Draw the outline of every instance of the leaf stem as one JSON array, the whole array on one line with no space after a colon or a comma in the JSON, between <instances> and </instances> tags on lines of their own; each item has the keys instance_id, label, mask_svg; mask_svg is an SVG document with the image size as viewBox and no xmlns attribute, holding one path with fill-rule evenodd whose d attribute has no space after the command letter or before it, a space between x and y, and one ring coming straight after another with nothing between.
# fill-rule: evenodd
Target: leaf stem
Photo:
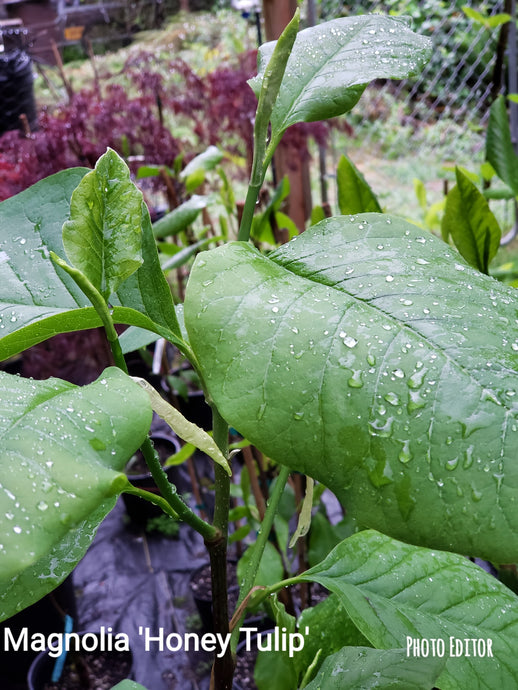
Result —
<instances>
[{"instance_id":1,"label":"leaf stem","mask_svg":"<svg viewBox=\"0 0 518 690\"><path fill-rule=\"evenodd\" d=\"M269 537L280 500L290 473L290 469L284 466L280 466L280 471L274 486L272 494L267 504L267 509L259 530L257 539L254 545L250 560L246 570L244 580L240 588L240 593L236 607L238 608L250 591L254 586L259 565L267 542ZM239 637L239 627L237 624L232 633L231 644L232 649L235 650ZM266 590L269 594L270 587Z\"/></svg>"},{"instance_id":2,"label":"leaf stem","mask_svg":"<svg viewBox=\"0 0 518 690\"><path fill-rule=\"evenodd\" d=\"M176 492L176 487L170 483L161 465L150 438L148 436L141 446L141 451L154 480L165 501L179 518L184 521L200 533L207 542L218 540L220 534L218 529L203 520L190 509ZM53 252L50 252L51 260L68 273L88 298L102 322L111 348L116 366L128 374L127 366L121 349L119 340L109 308L103 296L80 270L68 264Z\"/></svg>"}]
</instances>

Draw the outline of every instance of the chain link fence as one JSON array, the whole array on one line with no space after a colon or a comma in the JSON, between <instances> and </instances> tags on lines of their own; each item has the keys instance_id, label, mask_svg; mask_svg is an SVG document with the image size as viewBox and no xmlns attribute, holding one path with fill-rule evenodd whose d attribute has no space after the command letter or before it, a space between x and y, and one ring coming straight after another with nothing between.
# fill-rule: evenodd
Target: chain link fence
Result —
<instances>
[{"instance_id":1,"label":"chain link fence","mask_svg":"<svg viewBox=\"0 0 518 690\"><path fill-rule=\"evenodd\" d=\"M487 17L493 17L507 9L504 0L482 3L473 0L375 0L344 3L331 0L322 0L320 8L322 19L329 19L336 16L378 12L411 18L414 30L432 39L434 48L431 60L420 75L414 79L400 82L376 82L369 87L364 95L362 104L352 116L351 123L364 142L378 142L387 158L424 148L447 147L450 142L452 156L462 154L478 157L483 155L484 131L492 100L503 88L506 81L504 55L506 31L501 25L492 28L469 18L462 7L470 7Z\"/></svg>"}]
</instances>

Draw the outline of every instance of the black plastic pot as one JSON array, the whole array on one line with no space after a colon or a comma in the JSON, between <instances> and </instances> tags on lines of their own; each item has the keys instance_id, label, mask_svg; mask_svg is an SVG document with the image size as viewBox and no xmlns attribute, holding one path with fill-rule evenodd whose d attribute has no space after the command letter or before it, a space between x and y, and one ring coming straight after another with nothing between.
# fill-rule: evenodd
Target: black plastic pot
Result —
<instances>
[{"instance_id":1,"label":"black plastic pot","mask_svg":"<svg viewBox=\"0 0 518 690\"><path fill-rule=\"evenodd\" d=\"M29 638L34 633L41 633L46 636L52 633L62 633L65 626L65 615L70 616L75 622L77 618L75 593L72 578L71 575L52 592L14 616L4 621L0 626L1 639L4 640L4 630L8 628L16 641L21 633L26 627ZM3 644L0 648L1 687L9 688L9 690L26 690L26 681L28 670L37 653L30 650L5 651Z\"/></svg>"},{"instance_id":2,"label":"black plastic pot","mask_svg":"<svg viewBox=\"0 0 518 690\"><path fill-rule=\"evenodd\" d=\"M188 393L187 399L178 396L178 407L183 416L193 423L207 431L212 430L212 411L209 405L206 403L203 391L193 391Z\"/></svg>"},{"instance_id":3,"label":"black plastic pot","mask_svg":"<svg viewBox=\"0 0 518 690\"><path fill-rule=\"evenodd\" d=\"M6 131L20 128L20 115L25 115L31 130L35 129L37 124L37 118L33 87L32 64L30 57L21 46L17 46L11 39L7 44L9 49L0 54L0 91L2 95L2 108L0 112L0 135ZM11 35L20 30L12 30Z\"/></svg>"},{"instance_id":4,"label":"black plastic pot","mask_svg":"<svg viewBox=\"0 0 518 690\"><path fill-rule=\"evenodd\" d=\"M124 664L124 673L118 678L113 680L114 684L126 679L133 679L132 667L133 661L133 656L131 651L125 651L103 652L100 654L95 651L79 653L85 660L90 668L96 667L96 659L100 659L101 655L103 659L103 668L108 669L113 669L122 659ZM27 677L27 684L28 690L43 690L46 684L51 682L52 673L56 662L56 658L50 656L47 650L38 654L31 665ZM71 653L69 652L65 666L65 674L67 667L67 663ZM88 633L95 635L99 638L99 633ZM62 687L58 682L55 687ZM81 635L88 634L85 630Z\"/></svg>"},{"instance_id":5,"label":"black plastic pot","mask_svg":"<svg viewBox=\"0 0 518 690\"><path fill-rule=\"evenodd\" d=\"M160 508L146 500L134 495L123 493L123 500L128 514L133 523L139 526L145 526L148 520L164 514ZM164 461L170 456L179 451L181 446L176 436L172 434L160 433L153 433L152 440L161 460ZM153 493L159 494L159 491L150 472L135 474L130 473L131 468L128 469L128 478L133 485L139 488L144 489ZM170 482L178 486L181 481L181 479L177 466L169 466L164 468Z\"/></svg>"},{"instance_id":6,"label":"black plastic pot","mask_svg":"<svg viewBox=\"0 0 518 690\"><path fill-rule=\"evenodd\" d=\"M210 582L210 564L207 562L198 568L191 574L190 581L190 589L199 614L204 632L213 632L213 615L212 592ZM232 584L233 580L235 583L236 561L229 561L227 564L227 571L230 585L229 588L229 604L233 600L237 601L239 593L239 588L237 584Z\"/></svg>"},{"instance_id":7,"label":"black plastic pot","mask_svg":"<svg viewBox=\"0 0 518 690\"><path fill-rule=\"evenodd\" d=\"M191 574L190 581L190 589L199 614L204 632L213 632L213 608L211 587L204 586L200 588L199 584L200 580L205 580L210 578L210 565L208 562L198 568ZM230 613L234 610L236 604L239 596L239 587L236 573L237 561L229 559L227 563L228 591L228 598ZM273 625L273 621L265 615L258 614L246 617L244 626L256 628L259 631L270 629Z\"/></svg>"}]
</instances>

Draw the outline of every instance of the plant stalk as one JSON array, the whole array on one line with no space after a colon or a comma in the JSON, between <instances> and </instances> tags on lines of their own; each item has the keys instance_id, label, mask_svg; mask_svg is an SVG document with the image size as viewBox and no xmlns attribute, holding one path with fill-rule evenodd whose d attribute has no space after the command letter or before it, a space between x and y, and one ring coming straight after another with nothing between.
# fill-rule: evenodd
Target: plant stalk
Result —
<instances>
[{"instance_id":1,"label":"plant stalk","mask_svg":"<svg viewBox=\"0 0 518 690\"><path fill-rule=\"evenodd\" d=\"M148 467L156 484L165 500L180 519L188 524L201 534L207 543L218 540L220 536L219 530L203 520L190 509L176 492L176 487L170 483L161 465L150 438L148 436L141 446L141 451ZM50 253L51 259L71 276L88 298L92 304L103 324L113 356L115 365L128 375L128 371L110 310L103 296L81 271L71 266L53 252Z\"/></svg>"},{"instance_id":2,"label":"plant stalk","mask_svg":"<svg viewBox=\"0 0 518 690\"><path fill-rule=\"evenodd\" d=\"M290 473L290 469L281 465L278 477L271 496L267 504L266 512L259 531L245 575L243 582L240 586L240 592L237 604L238 608L242 602L254 586L259 565L267 542L271 531L278 506L280 500ZM236 625L232 632L231 647L235 652L239 638L239 625Z\"/></svg>"},{"instance_id":3,"label":"plant stalk","mask_svg":"<svg viewBox=\"0 0 518 690\"><path fill-rule=\"evenodd\" d=\"M213 525L219 532L219 539L206 543L209 553L211 569L214 632L227 636L229 632L228 597L227 566L227 551L230 498L230 478L225 470L219 464L215 464L215 505ZM215 690L231 690L234 666L231 648L229 646L225 655L221 658L216 657L212 668L211 687ZM213 421L213 438L224 456L228 458L228 426L214 405L212 409Z\"/></svg>"},{"instance_id":4,"label":"plant stalk","mask_svg":"<svg viewBox=\"0 0 518 690\"><path fill-rule=\"evenodd\" d=\"M262 182L258 185L249 185L246 197L237 240L246 242L249 240L253 218Z\"/></svg>"}]
</instances>

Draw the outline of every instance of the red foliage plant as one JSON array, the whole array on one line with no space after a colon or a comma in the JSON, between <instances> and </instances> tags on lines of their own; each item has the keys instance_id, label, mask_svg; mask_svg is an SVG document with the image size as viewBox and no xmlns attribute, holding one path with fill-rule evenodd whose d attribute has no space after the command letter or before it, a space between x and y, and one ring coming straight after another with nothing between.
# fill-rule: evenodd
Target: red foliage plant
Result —
<instances>
[{"instance_id":1,"label":"red foliage plant","mask_svg":"<svg viewBox=\"0 0 518 690\"><path fill-rule=\"evenodd\" d=\"M132 97L118 84L109 84L101 91L99 87L85 88L74 94L69 102L54 109L44 108L39 112L38 129L26 138L17 131L6 132L0 139L0 200L8 198L47 176L64 169L80 165L92 167L109 146L125 157L138 158L146 163L173 167L175 159L182 152L185 162L208 145L221 145L223 149L244 157L249 161L252 143L256 98L246 82L255 73L256 51L242 54L238 66L224 66L200 78L183 60L160 61L151 53L142 51L126 62L123 71L138 95ZM285 143L294 147L299 155L309 155L305 138L310 135L322 143L327 135L327 124L313 123L309 125L297 125L289 129L285 136ZM179 139L164 124L168 112L189 122L199 144L194 146ZM141 163L133 162L134 170Z\"/></svg>"}]
</instances>

